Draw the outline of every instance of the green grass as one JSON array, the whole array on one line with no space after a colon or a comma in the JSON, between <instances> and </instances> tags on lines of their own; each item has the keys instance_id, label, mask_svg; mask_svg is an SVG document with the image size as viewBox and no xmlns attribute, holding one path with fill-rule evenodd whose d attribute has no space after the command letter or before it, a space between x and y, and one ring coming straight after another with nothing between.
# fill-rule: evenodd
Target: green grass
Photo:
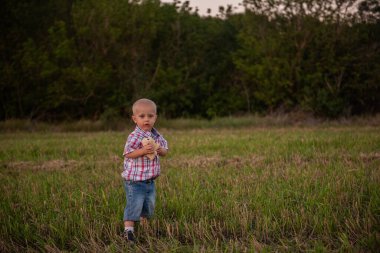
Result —
<instances>
[{"instance_id":1,"label":"green grass","mask_svg":"<svg viewBox=\"0 0 380 253\"><path fill-rule=\"evenodd\" d=\"M137 231L141 242L135 246L127 245L119 236L122 229L122 217L125 200L120 174L122 169L121 155L128 132L96 132L90 133L66 132L0 133L0 248L0 252L49 251L122 252L252 252L256 251L317 252L375 252L380 246L380 128L361 126L271 127L217 128L178 130L161 129L170 146L170 153L162 162L162 174L157 181L157 198L156 215L147 228Z\"/></svg>"}]
</instances>

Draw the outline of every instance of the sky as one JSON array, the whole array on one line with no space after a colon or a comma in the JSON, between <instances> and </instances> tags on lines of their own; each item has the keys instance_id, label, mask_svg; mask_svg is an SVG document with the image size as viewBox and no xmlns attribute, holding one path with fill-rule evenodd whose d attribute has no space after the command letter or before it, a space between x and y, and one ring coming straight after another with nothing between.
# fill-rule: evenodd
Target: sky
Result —
<instances>
[{"instance_id":1,"label":"sky","mask_svg":"<svg viewBox=\"0 0 380 253\"><path fill-rule=\"evenodd\" d=\"M242 11L243 9L240 5L240 7L237 5L243 1L241 0L189 0L190 2L190 6L194 8L197 7L199 8L199 14L202 15L207 15L207 9L210 8L211 10L211 15L215 15L218 13L219 7L219 6L223 6L225 7L228 5L233 5L231 6L236 7L239 9L235 9L232 11L237 12ZM171 3L174 1L172 0L161 0L161 2L166 2ZM185 2L187 0L181 0L181 2Z\"/></svg>"}]
</instances>

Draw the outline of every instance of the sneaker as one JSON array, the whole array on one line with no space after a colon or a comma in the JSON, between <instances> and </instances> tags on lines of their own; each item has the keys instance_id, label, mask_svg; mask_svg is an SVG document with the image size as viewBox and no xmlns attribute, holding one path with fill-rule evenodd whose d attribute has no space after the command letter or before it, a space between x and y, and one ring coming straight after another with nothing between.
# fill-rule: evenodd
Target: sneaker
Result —
<instances>
[{"instance_id":1,"label":"sneaker","mask_svg":"<svg viewBox=\"0 0 380 253\"><path fill-rule=\"evenodd\" d=\"M126 229L123 233L123 237L126 241L134 243L135 241L135 237L133 232L131 231L126 231Z\"/></svg>"}]
</instances>

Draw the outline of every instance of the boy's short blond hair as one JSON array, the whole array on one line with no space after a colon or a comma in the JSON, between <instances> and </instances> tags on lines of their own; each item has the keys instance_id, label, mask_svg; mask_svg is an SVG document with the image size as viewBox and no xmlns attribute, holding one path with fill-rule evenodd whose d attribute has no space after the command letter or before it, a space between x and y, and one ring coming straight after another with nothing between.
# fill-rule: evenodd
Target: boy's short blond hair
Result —
<instances>
[{"instance_id":1,"label":"boy's short blond hair","mask_svg":"<svg viewBox=\"0 0 380 253\"><path fill-rule=\"evenodd\" d=\"M153 107L156 114L157 110L157 107L155 103L151 100L146 98L141 98L143 99L137 99L139 100L135 101L132 107L132 111L134 115L136 111L136 108L141 105L149 105Z\"/></svg>"}]
</instances>

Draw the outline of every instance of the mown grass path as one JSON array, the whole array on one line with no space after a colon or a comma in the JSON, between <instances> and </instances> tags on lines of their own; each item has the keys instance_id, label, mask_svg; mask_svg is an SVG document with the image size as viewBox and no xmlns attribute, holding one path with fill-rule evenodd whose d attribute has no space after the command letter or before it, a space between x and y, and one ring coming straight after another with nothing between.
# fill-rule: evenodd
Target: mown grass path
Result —
<instances>
[{"instance_id":1,"label":"mown grass path","mask_svg":"<svg viewBox=\"0 0 380 253\"><path fill-rule=\"evenodd\" d=\"M33 251L137 252L240 252L269 251L305 252L360 251L375 252L380 246L380 129L376 127L337 127L204 129L200 130L160 130L169 142L170 154L162 160L162 173L157 182L157 200L156 215L147 228L138 230L140 242L134 246L126 244L120 237L125 198L120 175L122 168L122 152L128 132L66 133L0 133L0 252Z\"/></svg>"}]
</instances>

